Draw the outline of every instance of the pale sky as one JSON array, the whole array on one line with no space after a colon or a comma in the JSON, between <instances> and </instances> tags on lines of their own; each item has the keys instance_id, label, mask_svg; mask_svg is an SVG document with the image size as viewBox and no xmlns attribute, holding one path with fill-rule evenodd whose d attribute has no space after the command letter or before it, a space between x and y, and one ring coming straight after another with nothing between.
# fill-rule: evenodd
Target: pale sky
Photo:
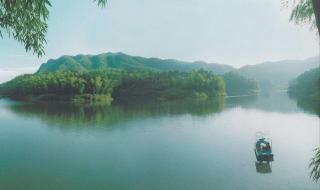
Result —
<instances>
[{"instance_id":1,"label":"pale sky","mask_svg":"<svg viewBox=\"0 0 320 190\"><path fill-rule=\"evenodd\" d=\"M128 54L149 57L171 58L188 61L202 60L207 62L227 64L237 67L249 64L255 64L267 61L274 61L286 59L303 59L317 55L319 51L317 34L307 25L298 26L288 21L290 10L281 8L280 0L155 0L108 0L108 6L103 9L97 7L93 0L51 0L52 6L50 14L46 48L46 55L41 58L25 52L24 47L12 39L5 38L0 40L0 82L10 79L19 73L34 72L41 63L45 62L50 58L56 58L63 55L90 54L97 54L107 52L123 52Z\"/></svg>"}]
</instances>

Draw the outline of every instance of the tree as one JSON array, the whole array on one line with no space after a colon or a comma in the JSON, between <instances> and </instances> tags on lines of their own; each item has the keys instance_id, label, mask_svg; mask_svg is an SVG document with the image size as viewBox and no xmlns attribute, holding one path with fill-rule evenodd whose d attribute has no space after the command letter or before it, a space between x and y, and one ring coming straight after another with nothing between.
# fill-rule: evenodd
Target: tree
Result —
<instances>
[{"instance_id":1,"label":"tree","mask_svg":"<svg viewBox=\"0 0 320 190\"><path fill-rule=\"evenodd\" d=\"M8 36L13 38L19 42L25 47L26 51L33 51L34 54L41 56L45 54L44 49L44 45L46 42L45 37L48 27L47 22L49 15L49 7L51 7L51 4L49 0L0 0L0 36L2 39L4 30L8 35ZM98 5L100 7L105 7L107 0L94 0Z\"/></svg>"},{"instance_id":2,"label":"tree","mask_svg":"<svg viewBox=\"0 0 320 190\"><path fill-rule=\"evenodd\" d=\"M320 1L318 0L312 0L314 14L315 14L316 23L318 30L319 36L320 34Z\"/></svg>"},{"instance_id":3,"label":"tree","mask_svg":"<svg viewBox=\"0 0 320 190\"><path fill-rule=\"evenodd\" d=\"M313 180L317 182L320 178L320 148L318 148L315 150L315 154L311 161L310 165L309 166L311 169L311 176Z\"/></svg>"},{"instance_id":4,"label":"tree","mask_svg":"<svg viewBox=\"0 0 320 190\"><path fill-rule=\"evenodd\" d=\"M293 5L293 9L290 17L290 21L293 21L298 24L306 23L310 23L318 29L318 33L320 34L320 1L318 0L290 0L290 1ZM289 3L289 0L284 0L282 1L283 5L287 7Z\"/></svg>"},{"instance_id":5,"label":"tree","mask_svg":"<svg viewBox=\"0 0 320 190\"><path fill-rule=\"evenodd\" d=\"M292 0L294 4L294 8L291 14L290 20L296 22L297 24L306 23L310 23L314 26L316 26L318 31L318 35L320 36L320 0L299 0L298 2L294 0ZM311 171L311 176L313 180L318 181L320 178L320 148L319 148L315 150L315 154L311 161L310 165ZM289 0L283 0L282 3L284 3L286 7L287 5ZM319 92L319 88L312 88L317 92ZM318 76L318 71L316 71L315 76ZM316 80L313 81L316 82Z\"/></svg>"}]
</instances>

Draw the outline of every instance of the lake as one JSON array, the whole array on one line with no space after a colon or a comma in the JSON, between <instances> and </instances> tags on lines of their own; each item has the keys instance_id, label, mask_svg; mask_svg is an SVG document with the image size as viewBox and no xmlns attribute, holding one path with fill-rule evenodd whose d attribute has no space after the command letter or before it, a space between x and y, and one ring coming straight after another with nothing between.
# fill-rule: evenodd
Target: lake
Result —
<instances>
[{"instance_id":1,"label":"lake","mask_svg":"<svg viewBox=\"0 0 320 190\"><path fill-rule=\"evenodd\" d=\"M276 92L257 96L235 97L210 101L186 101L141 105L117 105L110 107L73 106L64 104L26 104L0 99L0 189L7 190L120 190L124 189L133 190L205 190L209 189L230 190L316 190L320 187L310 179L308 166L314 150L319 144L319 117L309 109L298 106L296 101L289 98L285 92ZM264 165L257 163L254 151L255 134L262 130L272 139L274 162Z\"/></svg>"}]
</instances>

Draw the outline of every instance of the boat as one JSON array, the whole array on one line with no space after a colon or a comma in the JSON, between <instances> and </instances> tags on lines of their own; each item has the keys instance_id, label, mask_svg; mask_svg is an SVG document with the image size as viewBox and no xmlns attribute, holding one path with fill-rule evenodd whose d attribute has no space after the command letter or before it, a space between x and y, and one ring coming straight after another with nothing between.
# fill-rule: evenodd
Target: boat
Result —
<instances>
[{"instance_id":1,"label":"boat","mask_svg":"<svg viewBox=\"0 0 320 190\"><path fill-rule=\"evenodd\" d=\"M266 137L264 134L260 133L257 135L257 139L255 143L255 153L257 161L262 162L264 161L269 162L274 160L274 156L272 150L272 143L271 139Z\"/></svg>"}]
</instances>

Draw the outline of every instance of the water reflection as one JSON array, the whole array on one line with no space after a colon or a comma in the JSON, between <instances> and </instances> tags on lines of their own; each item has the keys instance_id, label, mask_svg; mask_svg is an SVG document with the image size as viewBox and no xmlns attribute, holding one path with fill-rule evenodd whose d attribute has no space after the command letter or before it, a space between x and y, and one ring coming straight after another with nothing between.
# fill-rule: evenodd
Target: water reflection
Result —
<instances>
[{"instance_id":1,"label":"water reflection","mask_svg":"<svg viewBox=\"0 0 320 190\"><path fill-rule=\"evenodd\" d=\"M293 100L285 100L286 108L281 110L281 103L272 103L271 99L278 96L269 96L268 98L252 97L246 97L235 99L228 98L224 101L189 101L141 105L116 105L109 107L76 106L61 104L23 104L0 100L0 189L142 189L263 189L267 190L278 189L298 190L303 189L317 189L318 186L309 179L308 165L312 156L312 151L318 144L318 118L309 114L302 113ZM260 162L256 162L252 148L253 134L262 130L269 131L275 144L274 151L277 157L275 164ZM288 111L290 115L268 110ZM291 113L295 111L301 113L295 114ZM24 183L15 183L20 180ZM272 105L267 105L264 100Z\"/></svg>"},{"instance_id":2,"label":"water reflection","mask_svg":"<svg viewBox=\"0 0 320 190\"><path fill-rule=\"evenodd\" d=\"M255 161L256 172L258 173L265 174L272 173L272 167L271 162L261 162L257 161L256 163Z\"/></svg>"},{"instance_id":3,"label":"water reflection","mask_svg":"<svg viewBox=\"0 0 320 190\"><path fill-rule=\"evenodd\" d=\"M52 103L30 103L10 104L6 105L9 109L20 116L39 118L43 121L51 125L58 125L64 128L99 127L97 126L110 127L116 124L122 123L130 120L147 118L155 116L177 115L188 114L201 116L219 112L223 110L224 106L224 101L223 97L218 99L205 101L179 101L167 103L142 104L128 105L100 106L92 106Z\"/></svg>"},{"instance_id":4,"label":"water reflection","mask_svg":"<svg viewBox=\"0 0 320 190\"><path fill-rule=\"evenodd\" d=\"M289 98L294 101L295 101L297 106L306 112L310 113L314 113L317 114L320 118L320 103L319 101L315 101L301 97L296 97L288 93Z\"/></svg>"},{"instance_id":5,"label":"water reflection","mask_svg":"<svg viewBox=\"0 0 320 190\"><path fill-rule=\"evenodd\" d=\"M136 119L142 119L152 117L167 116L187 114L198 116L204 116L220 112L225 109L231 109L235 107L240 107L248 109L258 109L269 112L277 111L286 113L299 112L299 109L296 102L288 97L285 92L280 93L263 94L256 96L239 97L225 98L227 99L221 98L213 100L203 101L193 101L189 100L161 103L138 104L130 105L131 104L123 105L120 104L111 106L92 106L51 103L13 103L11 102L6 104L2 101L2 105L8 107L11 111L20 116L31 118L38 118L44 122L53 125L57 125L66 128L100 127L107 128L111 128L115 125ZM307 105L298 102L298 106Z\"/></svg>"},{"instance_id":6,"label":"water reflection","mask_svg":"<svg viewBox=\"0 0 320 190\"><path fill-rule=\"evenodd\" d=\"M226 105L226 107L234 107L239 106L244 108L253 109L259 109L268 112L274 112L291 113L298 112L300 111L296 104L297 103L293 100L289 99L287 93L283 91L277 91L273 92L262 92L258 95L257 96L237 97L227 98Z\"/></svg>"}]
</instances>

